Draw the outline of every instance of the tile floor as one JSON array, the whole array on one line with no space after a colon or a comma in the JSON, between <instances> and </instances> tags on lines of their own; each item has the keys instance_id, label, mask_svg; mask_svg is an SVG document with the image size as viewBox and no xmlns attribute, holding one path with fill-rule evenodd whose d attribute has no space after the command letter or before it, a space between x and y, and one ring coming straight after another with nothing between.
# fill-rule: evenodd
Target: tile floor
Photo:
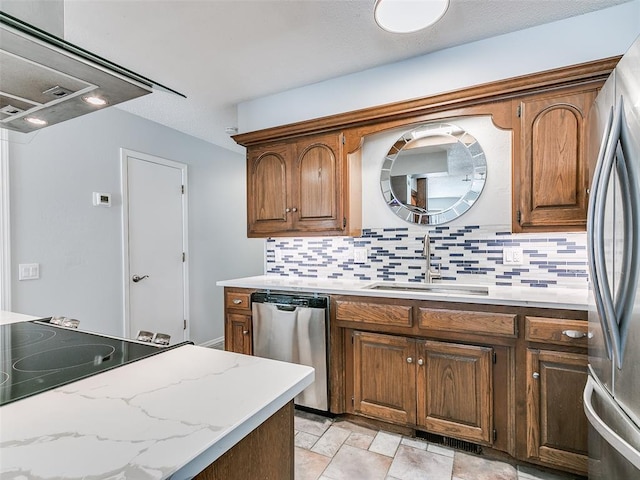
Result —
<instances>
[{"instance_id":1,"label":"tile floor","mask_svg":"<svg viewBox=\"0 0 640 480\"><path fill-rule=\"evenodd\" d=\"M334 420L310 413L297 410L295 418L295 480L477 480L576 480L582 477L547 472L527 466L514 467L510 464L429 443L421 439L411 438L388 432L369 429L338 419Z\"/></svg>"}]
</instances>

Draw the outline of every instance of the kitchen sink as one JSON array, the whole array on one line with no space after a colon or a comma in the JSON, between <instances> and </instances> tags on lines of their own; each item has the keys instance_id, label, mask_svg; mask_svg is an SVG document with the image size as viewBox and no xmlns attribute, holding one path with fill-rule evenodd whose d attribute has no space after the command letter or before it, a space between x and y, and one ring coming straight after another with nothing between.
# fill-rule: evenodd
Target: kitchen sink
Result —
<instances>
[{"instance_id":1,"label":"kitchen sink","mask_svg":"<svg viewBox=\"0 0 640 480\"><path fill-rule=\"evenodd\" d=\"M379 282L364 287L365 289L374 290L410 291L419 292L447 294L466 295L475 295L486 296L489 292L488 286L470 285L459 284L415 283L405 282L407 283L397 282Z\"/></svg>"}]
</instances>

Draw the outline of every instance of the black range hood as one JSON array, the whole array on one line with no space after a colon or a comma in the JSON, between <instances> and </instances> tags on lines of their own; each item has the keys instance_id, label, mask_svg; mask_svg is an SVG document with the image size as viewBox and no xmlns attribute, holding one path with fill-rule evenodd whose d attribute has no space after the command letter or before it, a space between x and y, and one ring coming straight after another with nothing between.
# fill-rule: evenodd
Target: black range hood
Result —
<instances>
[{"instance_id":1,"label":"black range hood","mask_svg":"<svg viewBox=\"0 0 640 480\"><path fill-rule=\"evenodd\" d=\"M155 88L187 98L182 94L59 38L12 16L0 11L0 128L26 133L151 93Z\"/></svg>"}]
</instances>

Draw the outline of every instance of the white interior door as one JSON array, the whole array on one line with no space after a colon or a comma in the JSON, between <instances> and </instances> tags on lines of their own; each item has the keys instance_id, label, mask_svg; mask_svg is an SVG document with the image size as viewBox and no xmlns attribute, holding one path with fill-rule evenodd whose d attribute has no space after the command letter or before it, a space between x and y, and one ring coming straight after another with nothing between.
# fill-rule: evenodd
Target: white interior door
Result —
<instances>
[{"instance_id":1,"label":"white interior door","mask_svg":"<svg viewBox=\"0 0 640 480\"><path fill-rule=\"evenodd\" d=\"M186 196L183 192L186 181L186 165L135 152L123 150L123 197L125 217L125 328L130 338L135 338L140 330L170 335L172 345L187 339L186 236Z\"/></svg>"}]
</instances>

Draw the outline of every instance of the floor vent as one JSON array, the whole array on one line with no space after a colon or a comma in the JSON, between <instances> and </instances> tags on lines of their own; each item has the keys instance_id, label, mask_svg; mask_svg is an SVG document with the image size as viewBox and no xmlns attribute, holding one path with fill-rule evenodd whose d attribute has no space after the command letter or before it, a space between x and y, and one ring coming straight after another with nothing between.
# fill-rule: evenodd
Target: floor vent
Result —
<instances>
[{"instance_id":1,"label":"floor vent","mask_svg":"<svg viewBox=\"0 0 640 480\"><path fill-rule=\"evenodd\" d=\"M416 431L416 436L432 443L456 449L476 454L482 454L482 448L480 445L469 442L427 432Z\"/></svg>"}]
</instances>

